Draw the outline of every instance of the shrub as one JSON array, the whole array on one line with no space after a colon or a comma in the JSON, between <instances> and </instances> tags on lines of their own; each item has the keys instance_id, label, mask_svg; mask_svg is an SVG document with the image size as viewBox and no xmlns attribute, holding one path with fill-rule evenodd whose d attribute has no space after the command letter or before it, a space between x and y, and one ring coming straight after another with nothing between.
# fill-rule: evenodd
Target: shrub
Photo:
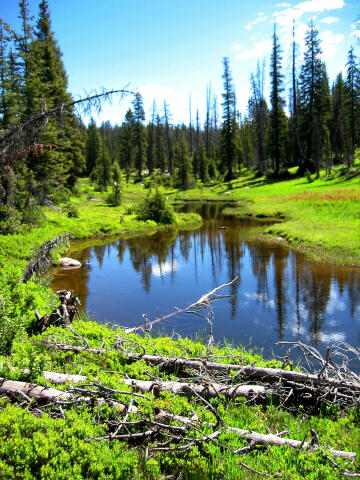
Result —
<instances>
[{"instance_id":1,"label":"shrub","mask_svg":"<svg viewBox=\"0 0 360 480\"><path fill-rule=\"evenodd\" d=\"M150 191L145 199L138 205L137 211L137 215L138 219L144 221L148 220L152 220L158 223L168 224L172 224L176 223L176 216L174 211L172 207L166 203L165 199L157 189L153 195Z\"/></svg>"},{"instance_id":2,"label":"shrub","mask_svg":"<svg viewBox=\"0 0 360 480\"><path fill-rule=\"evenodd\" d=\"M4 206L0 208L0 234L6 235L9 234L13 234L17 231L21 224L22 217L21 213L12 207L8 206Z\"/></svg>"},{"instance_id":3,"label":"shrub","mask_svg":"<svg viewBox=\"0 0 360 480\"><path fill-rule=\"evenodd\" d=\"M72 218L79 218L79 212L77 208L73 204L69 204L67 207L67 217Z\"/></svg>"}]
</instances>

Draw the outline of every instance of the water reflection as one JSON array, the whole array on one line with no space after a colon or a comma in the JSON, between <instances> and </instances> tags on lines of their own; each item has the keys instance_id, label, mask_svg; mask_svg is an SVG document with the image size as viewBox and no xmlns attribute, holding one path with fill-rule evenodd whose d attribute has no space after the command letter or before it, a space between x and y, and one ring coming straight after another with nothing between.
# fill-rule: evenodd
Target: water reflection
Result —
<instances>
[{"instance_id":1,"label":"water reflection","mask_svg":"<svg viewBox=\"0 0 360 480\"><path fill-rule=\"evenodd\" d=\"M303 256L282 245L246 240L246 234L255 222L241 220L222 214L223 204L208 203L196 206L188 204L185 208L193 211L196 207L204 219L204 225L198 229L178 232L174 230L156 232L148 236L116 239L106 244L92 240L88 246L82 242L73 242L71 255L84 265L80 270L58 271L52 283L54 289L71 288L78 294L84 307L100 321L107 321L122 325L136 325L141 323L141 314L146 312L151 319L172 311L174 307L185 306L198 298L205 292L236 277L237 281L229 287L230 299L214 304L215 319L214 332L215 339L220 341L226 338L236 342L262 347L265 355L270 355L275 342L282 339L291 340L299 339L322 348L331 340L344 340L355 346L359 346L360 332L360 274L358 268L309 263ZM207 328L200 319L184 315L170 319L160 327L170 332L174 330L182 335L195 336L198 331Z\"/></svg>"}]
</instances>

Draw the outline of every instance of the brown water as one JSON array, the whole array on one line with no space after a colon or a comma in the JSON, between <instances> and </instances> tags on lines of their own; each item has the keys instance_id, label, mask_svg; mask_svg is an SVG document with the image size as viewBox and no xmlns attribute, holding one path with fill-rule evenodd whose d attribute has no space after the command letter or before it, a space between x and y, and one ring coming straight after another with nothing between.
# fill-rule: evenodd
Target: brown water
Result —
<instances>
[{"instance_id":1,"label":"brown water","mask_svg":"<svg viewBox=\"0 0 360 480\"><path fill-rule=\"evenodd\" d=\"M84 309L100 322L131 326L142 323L142 314L146 313L150 320L193 302L206 292L239 276L238 280L225 291L233 297L214 303L214 335L216 342L224 340L262 348L266 357L271 356L276 340L299 340L316 346L322 351L331 341L345 341L354 346L360 346L360 269L355 267L342 267L321 263L311 263L302 255L281 244L246 240L247 233L256 223L221 214L225 204L203 203L186 205L183 209L200 212L204 219L203 227L190 231L158 231L149 236L72 242L70 255L82 263L83 267L76 270L58 270L51 285L53 289L72 289L79 295ZM199 332L206 335L207 325L205 321L190 315L177 315L157 327L169 333L176 332L184 336L195 337Z\"/></svg>"}]
</instances>

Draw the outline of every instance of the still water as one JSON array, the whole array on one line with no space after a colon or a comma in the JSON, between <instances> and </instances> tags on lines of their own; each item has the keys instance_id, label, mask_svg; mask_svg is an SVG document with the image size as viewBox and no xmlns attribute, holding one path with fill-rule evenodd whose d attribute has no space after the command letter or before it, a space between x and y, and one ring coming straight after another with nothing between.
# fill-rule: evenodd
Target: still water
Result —
<instances>
[{"instance_id":1,"label":"still water","mask_svg":"<svg viewBox=\"0 0 360 480\"><path fill-rule=\"evenodd\" d=\"M149 236L81 241L72 242L70 255L82 263L82 268L75 270L57 270L51 285L53 289L72 289L78 294L84 309L100 322L131 326L141 325L144 312L151 320L190 304L215 287L238 277L236 282L223 291L232 297L213 303L215 317L213 331L215 341L228 340L235 344L262 348L265 357L270 357L278 340L301 340L322 350L332 341L345 341L356 347L360 346L360 269L356 267L340 267L329 264L310 262L302 255L281 244L246 240L248 230L256 225L255 221L241 220L223 213L226 204L208 203L186 205L183 209L197 211L205 219L201 228L184 231L169 230L156 232ZM157 325L163 331L193 337L206 334L208 324L200 318L185 314L176 316Z\"/></svg>"}]
</instances>

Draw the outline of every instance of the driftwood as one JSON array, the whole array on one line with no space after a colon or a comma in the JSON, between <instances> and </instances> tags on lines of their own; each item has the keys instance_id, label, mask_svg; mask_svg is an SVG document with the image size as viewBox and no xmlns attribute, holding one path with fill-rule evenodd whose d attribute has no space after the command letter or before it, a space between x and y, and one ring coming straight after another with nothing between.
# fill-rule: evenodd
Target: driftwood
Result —
<instances>
[{"instance_id":1,"label":"driftwood","mask_svg":"<svg viewBox=\"0 0 360 480\"><path fill-rule=\"evenodd\" d=\"M60 306L54 308L50 314L46 314L41 317L37 311L35 311L35 315L37 320L37 325L40 331L43 332L51 325L58 326L67 327L71 324L75 317L75 315L79 315L79 311L78 308L80 304L79 298L71 291L62 290L56 292L59 298L60 302Z\"/></svg>"},{"instance_id":2,"label":"driftwood","mask_svg":"<svg viewBox=\"0 0 360 480\"><path fill-rule=\"evenodd\" d=\"M25 283L31 279L35 274L39 275L45 272L52 264L52 250L59 247L64 245L68 240L70 234L64 234L53 239L45 242L40 248L38 253L28 264L23 273L22 282Z\"/></svg>"}]
</instances>

